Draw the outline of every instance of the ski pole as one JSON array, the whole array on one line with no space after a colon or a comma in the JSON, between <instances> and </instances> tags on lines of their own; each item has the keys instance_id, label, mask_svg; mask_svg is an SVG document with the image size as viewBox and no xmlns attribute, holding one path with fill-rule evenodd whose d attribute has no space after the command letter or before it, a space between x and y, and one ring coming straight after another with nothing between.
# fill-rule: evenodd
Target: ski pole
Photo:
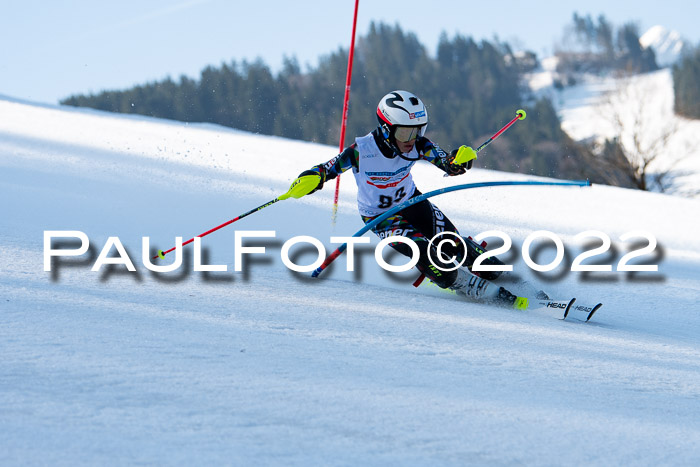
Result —
<instances>
[{"instance_id":1,"label":"ski pole","mask_svg":"<svg viewBox=\"0 0 700 467\"><path fill-rule=\"evenodd\" d=\"M516 116L497 132L486 141L479 146L474 152L477 153L483 149L493 141L497 138L518 120L522 120L526 118L526 112L522 109L516 110ZM457 161L460 157L460 153L462 152L462 148L466 148L465 146L461 146L460 149L452 163L462 164L469 162L469 159L464 161L459 162ZM444 174L445 177L449 176L448 174ZM473 159L477 156L474 156L470 159Z\"/></svg>"},{"instance_id":2,"label":"ski pole","mask_svg":"<svg viewBox=\"0 0 700 467\"><path fill-rule=\"evenodd\" d=\"M184 246L194 241L197 237L201 238L233 223L249 215L259 211L279 201L285 200L291 197L298 198L304 195L310 191L309 187L315 187L319 182L320 176L314 175L308 175L297 179L291 186L286 193L266 203L221 224L199 235L188 240L181 245ZM173 247L167 251L159 250L158 254L152 258L155 260L160 257L162 259L167 254L175 250L178 247Z\"/></svg>"},{"instance_id":3,"label":"ski pole","mask_svg":"<svg viewBox=\"0 0 700 467\"><path fill-rule=\"evenodd\" d=\"M490 138L485 142L479 146L476 150L477 153L484 148L494 140L497 138L518 120L522 120L526 118L526 112L522 109L516 110L516 117L514 118Z\"/></svg>"}]
</instances>

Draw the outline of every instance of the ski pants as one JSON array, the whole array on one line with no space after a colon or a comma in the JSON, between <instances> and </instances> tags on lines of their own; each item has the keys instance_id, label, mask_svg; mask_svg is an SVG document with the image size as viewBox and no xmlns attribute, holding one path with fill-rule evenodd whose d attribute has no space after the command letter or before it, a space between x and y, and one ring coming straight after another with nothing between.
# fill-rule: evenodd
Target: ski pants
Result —
<instances>
[{"instance_id":1,"label":"ski pants","mask_svg":"<svg viewBox=\"0 0 700 467\"><path fill-rule=\"evenodd\" d=\"M445 271L439 270L455 267L447 258L455 257L460 263L466 254L463 244L450 235L438 237L431 244L431 240L438 234L442 232L450 232L460 235L455 226L438 208L426 199L416 204L407 207L382 221L371 230L382 239L395 235L406 237L414 241L418 247L420 253L416 268L441 288L446 288L453 284L457 276L457 271ZM395 242L389 245L402 254L411 257L413 253L410 247L404 243ZM441 249L443 256L439 257L436 246L444 239L456 240L452 246L449 241L444 243ZM365 225L375 217L362 216ZM420 196L420 192L416 190L414 196Z\"/></svg>"}]
</instances>

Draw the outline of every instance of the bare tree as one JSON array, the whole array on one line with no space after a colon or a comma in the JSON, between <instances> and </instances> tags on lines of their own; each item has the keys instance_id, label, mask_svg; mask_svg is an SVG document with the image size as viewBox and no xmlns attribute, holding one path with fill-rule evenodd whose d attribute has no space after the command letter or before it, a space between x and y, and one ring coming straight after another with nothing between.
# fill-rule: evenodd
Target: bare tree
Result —
<instances>
[{"instance_id":1,"label":"bare tree","mask_svg":"<svg viewBox=\"0 0 700 467\"><path fill-rule=\"evenodd\" d=\"M679 164L697 149L697 145L693 146L688 142L683 151L673 154L669 151L669 142L678 132L679 126L670 106L666 104L663 87L653 80L641 80L634 78L625 80L613 91L609 92L597 107L597 113L607 126L607 136L604 142L595 143L593 152L595 156L591 162L599 177L609 184L637 188L642 190L681 194L682 188L678 182L679 178L691 173L678 170Z\"/></svg>"}]
</instances>

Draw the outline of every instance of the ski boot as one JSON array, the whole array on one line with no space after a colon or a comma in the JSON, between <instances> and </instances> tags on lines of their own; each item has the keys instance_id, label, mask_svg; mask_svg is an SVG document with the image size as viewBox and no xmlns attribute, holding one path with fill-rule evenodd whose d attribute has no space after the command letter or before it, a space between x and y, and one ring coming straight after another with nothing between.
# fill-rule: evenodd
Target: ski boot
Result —
<instances>
[{"instance_id":1,"label":"ski boot","mask_svg":"<svg viewBox=\"0 0 700 467\"><path fill-rule=\"evenodd\" d=\"M521 310L527 309L528 301L527 297L518 297L507 290L503 287L500 287L478 276L463 268L457 270L458 275L454 283L448 288L454 291L458 294L476 300L489 302Z\"/></svg>"},{"instance_id":2,"label":"ski boot","mask_svg":"<svg viewBox=\"0 0 700 467\"><path fill-rule=\"evenodd\" d=\"M474 241L471 236L467 237L463 237L467 247L467 259L464 265L469 268L470 272L474 262L477 258L479 256L486 252L486 241L479 244ZM494 281L501 275L503 271L480 271L471 273L489 281ZM503 265L504 263L494 256L491 256L482 261L482 265Z\"/></svg>"}]
</instances>

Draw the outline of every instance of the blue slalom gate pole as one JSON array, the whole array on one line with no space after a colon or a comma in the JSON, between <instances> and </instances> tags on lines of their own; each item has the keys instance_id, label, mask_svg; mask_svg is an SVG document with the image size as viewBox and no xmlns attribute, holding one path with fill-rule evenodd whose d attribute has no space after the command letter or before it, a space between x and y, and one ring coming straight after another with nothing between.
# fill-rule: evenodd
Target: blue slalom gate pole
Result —
<instances>
[{"instance_id":1,"label":"blue slalom gate pole","mask_svg":"<svg viewBox=\"0 0 700 467\"><path fill-rule=\"evenodd\" d=\"M545 182L531 181L501 181L464 184L441 188L412 198L390 209L366 224L365 226L352 235L352 237L359 237L390 216L399 211L407 207L420 202L431 197L450 192L474 188L500 186L515 186L519 185L532 186L590 186L590 180L576 181ZM312 272L312 277L318 277L325 268L346 250L348 243L344 243L329 255L319 267Z\"/></svg>"}]
</instances>

